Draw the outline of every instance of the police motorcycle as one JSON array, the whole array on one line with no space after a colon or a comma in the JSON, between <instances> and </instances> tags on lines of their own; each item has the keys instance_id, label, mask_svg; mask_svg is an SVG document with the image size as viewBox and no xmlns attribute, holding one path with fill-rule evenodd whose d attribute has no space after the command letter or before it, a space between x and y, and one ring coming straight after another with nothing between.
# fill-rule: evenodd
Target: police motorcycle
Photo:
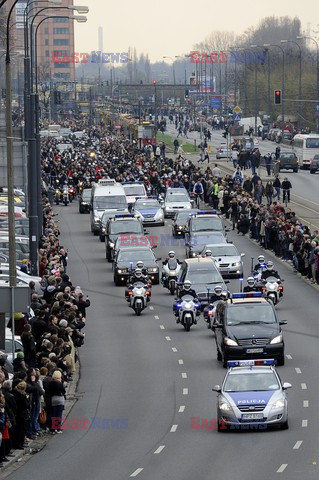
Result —
<instances>
[{"instance_id":1,"label":"police motorcycle","mask_svg":"<svg viewBox=\"0 0 319 480\"><path fill-rule=\"evenodd\" d=\"M181 268L181 266L175 256L175 252L170 251L168 255L168 259L162 263L162 282L163 286L169 290L172 296L176 292L177 281Z\"/></svg>"},{"instance_id":2,"label":"police motorcycle","mask_svg":"<svg viewBox=\"0 0 319 480\"><path fill-rule=\"evenodd\" d=\"M209 297L209 289L207 289L209 301L208 305L204 308L203 312L204 320L207 324L207 328L210 329L214 330L214 321L216 310L217 304L226 297L227 299L228 293L224 291L220 285L217 285L213 290L211 296Z\"/></svg>"},{"instance_id":3,"label":"police motorcycle","mask_svg":"<svg viewBox=\"0 0 319 480\"><path fill-rule=\"evenodd\" d=\"M63 186L62 201L66 207L68 205L70 201L69 194L69 190L68 185L65 185Z\"/></svg>"},{"instance_id":4,"label":"police motorcycle","mask_svg":"<svg viewBox=\"0 0 319 480\"><path fill-rule=\"evenodd\" d=\"M140 316L141 312L147 307L148 299L151 294L150 290L144 283L140 282L135 282L128 291L129 299L129 306L134 310L136 315Z\"/></svg>"},{"instance_id":5,"label":"police motorcycle","mask_svg":"<svg viewBox=\"0 0 319 480\"><path fill-rule=\"evenodd\" d=\"M192 325L197 323L197 317L199 317L201 310L201 304L196 297L194 290L191 290L191 282L187 280L184 283L184 287L179 293L179 297L176 301L173 307L173 310L177 319L177 323L180 323L184 326L185 330L189 332Z\"/></svg>"},{"instance_id":6,"label":"police motorcycle","mask_svg":"<svg viewBox=\"0 0 319 480\"><path fill-rule=\"evenodd\" d=\"M257 282L259 282L261 279L262 273L266 270L267 266L265 262L265 258L263 255L259 255L258 258L258 263L254 266L253 267L254 258L252 257L251 267L251 271L252 275Z\"/></svg>"},{"instance_id":7,"label":"police motorcycle","mask_svg":"<svg viewBox=\"0 0 319 480\"><path fill-rule=\"evenodd\" d=\"M271 276L264 280L261 280L262 284L262 285L261 289L265 297L269 302L273 303L274 306L278 304L282 298L283 296L283 291L282 280Z\"/></svg>"}]
</instances>

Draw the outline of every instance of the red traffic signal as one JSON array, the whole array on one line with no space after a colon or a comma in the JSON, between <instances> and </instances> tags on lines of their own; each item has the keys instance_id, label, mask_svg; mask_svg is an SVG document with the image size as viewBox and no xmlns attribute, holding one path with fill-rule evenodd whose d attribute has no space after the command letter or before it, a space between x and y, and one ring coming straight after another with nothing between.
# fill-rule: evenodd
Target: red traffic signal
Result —
<instances>
[{"instance_id":1,"label":"red traffic signal","mask_svg":"<svg viewBox=\"0 0 319 480\"><path fill-rule=\"evenodd\" d=\"M157 81L155 80L153 80L152 84L153 82L153 85L156 85Z\"/></svg>"},{"instance_id":2,"label":"red traffic signal","mask_svg":"<svg viewBox=\"0 0 319 480\"><path fill-rule=\"evenodd\" d=\"M277 105L281 105L282 101L281 103L281 90L274 90L274 104Z\"/></svg>"}]
</instances>

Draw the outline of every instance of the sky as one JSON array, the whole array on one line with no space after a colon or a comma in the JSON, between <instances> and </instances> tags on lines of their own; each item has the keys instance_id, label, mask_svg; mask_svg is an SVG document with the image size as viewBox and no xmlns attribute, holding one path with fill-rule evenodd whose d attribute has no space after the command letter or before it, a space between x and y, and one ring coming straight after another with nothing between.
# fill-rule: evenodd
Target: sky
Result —
<instances>
[{"instance_id":1,"label":"sky","mask_svg":"<svg viewBox=\"0 0 319 480\"><path fill-rule=\"evenodd\" d=\"M173 56L189 53L193 48L194 44L201 41L214 30L226 30L241 34L249 27L258 24L260 20L266 16L281 16L300 17L304 31L310 26L311 30L319 30L317 23L319 18L317 14L319 7L318 0L269 0L261 2L247 0L243 2L236 0L219 1L209 0L162 0L158 1L142 0L129 1L125 0L74 0L75 4L87 5L90 10L87 23L75 25L76 31L75 42L77 52L88 52L98 49L98 26L103 27L103 52L127 52L129 46L136 48L138 54L148 53L151 61L161 61L163 56Z\"/></svg>"}]
</instances>

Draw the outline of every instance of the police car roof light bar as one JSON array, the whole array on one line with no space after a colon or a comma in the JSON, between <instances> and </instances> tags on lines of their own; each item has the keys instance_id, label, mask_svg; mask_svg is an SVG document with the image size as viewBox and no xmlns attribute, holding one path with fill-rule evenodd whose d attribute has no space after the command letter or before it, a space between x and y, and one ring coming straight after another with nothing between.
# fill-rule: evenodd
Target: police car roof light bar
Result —
<instances>
[{"instance_id":1,"label":"police car roof light bar","mask_svg":"<svg viewBox=\"0 0 319 480\"><path fill-rule=\"evenodd\" d=\"M135 214L116 214L115 213L114 218L134 218L135 216Z\"/></svg>"},{"instance_id":2,"label":"police car roof light bar","mask_svg":"<svg viewBox=\"0 0 319 480\"><path fill-rule=\"evenodd\" d=\"M246 293L233 293L232 295L232 299L241 298L260 298L262 297L262 293L260 292L248 292Z\"/></svg>"},{"instance_id":3,"label":"police car roof light bar","mask_svg":"<svg viewBox=\"0 0 319 480\"><path fill-rule=\"evenodd\" d=\"M217 211L216 210L213 210L209 211L202 211L196 212L195 216L196 215L200 215L211 214L217 214Z\"/></svg>"},{"instance_id":4,"label":"police car roof light bar","mask_svg":"<svg viewBox=\"0 0 319 480\"><path fill-rule=\"evenodd\" d=\"M273 359L258 359L254 360L239 360L227 361L227 367L229 368L238 367L251 366L249 367L256 366L274 366L277 362Z\"/></svg>"}]
</instances>

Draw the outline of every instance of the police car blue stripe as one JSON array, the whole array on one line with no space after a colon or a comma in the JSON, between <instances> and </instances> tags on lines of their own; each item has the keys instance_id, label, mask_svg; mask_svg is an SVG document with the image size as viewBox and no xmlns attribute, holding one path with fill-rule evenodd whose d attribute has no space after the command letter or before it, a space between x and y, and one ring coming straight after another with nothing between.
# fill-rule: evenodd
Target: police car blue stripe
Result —
<instances>
[{"instance_id":1,"label":"police car blue stripe","mask_svg":"<svg viewBox=\"0 0 319 480\"><path fill-rule=\"evenodd\" d=\"M232 399L237 406L262 405L266 406L272 396L276 392L272 391L263 391L259 392L226 392Z\"/></svg>"}]
</instances>

